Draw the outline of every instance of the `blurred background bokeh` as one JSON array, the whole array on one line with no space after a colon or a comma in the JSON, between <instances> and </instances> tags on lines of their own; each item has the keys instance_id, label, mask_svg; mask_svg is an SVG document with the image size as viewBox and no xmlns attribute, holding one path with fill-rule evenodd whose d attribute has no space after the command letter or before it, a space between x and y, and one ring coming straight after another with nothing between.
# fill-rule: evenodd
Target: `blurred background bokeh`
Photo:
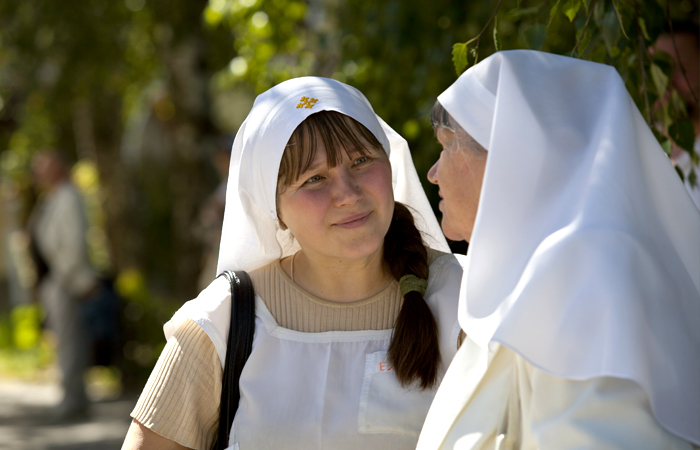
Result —
<instances>
[{"instance_id":1,"label":"blurred background bokeh","mask_svg":"<svg viewBox=\"0 0 700 450\"><path fill-rule=\"evenodd\" d=\"M438 94L456 80L455 62L460 70L498 49L533 48L615 64L650 123L659 124L658 138L668 153L674 143L691 152L696 133L690 121L692 100L680 99L668 82L675 67L671 55L648 51L658 36L675 28L697 30L698 0L661 1L608 0L494 1L414 0L65 0L60 2L20 0L0 2L0 377L50 377L54 359L51 334L42 331L43 313L31 294L37 275L29 255L28 216L37 199L29 166L34 153L53 148L72 163L71 177L84 196L89 222L87 238L91 263L105 277L112 279L121 298L118 352L109 366L90 370L91 385L103 385L105 392L138 391L143 385L164 343L162 324L213 277L223 202L221 197L231 142L257 94L288 78L306 75L331 77L358 87L369 99L378 114L407 139L422 180L439 153L427 116ZM432 201L437 196L434 187L425 183ZM453 45L482 36L463 47ZM655 107L668 94L668 105Z\"/></svg>"}]
</instances>

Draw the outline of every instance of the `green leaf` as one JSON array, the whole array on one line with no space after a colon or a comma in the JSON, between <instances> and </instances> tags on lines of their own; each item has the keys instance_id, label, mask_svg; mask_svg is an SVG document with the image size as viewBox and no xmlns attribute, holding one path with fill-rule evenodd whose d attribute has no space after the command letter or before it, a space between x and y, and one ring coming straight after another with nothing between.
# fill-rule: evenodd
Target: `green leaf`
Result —
<instances>
[{"instance_id":1,"label":"green leaf","mask_svg":"<svg viewBox=\"0 0 700 450\"><path fill-rule=\"evenodd\" d=\"M652 63L650 68L651 76L653 82L658 96L662 97L666 91L668 84L668 77L656 63Z\"/></svg>"},{"instance_id":2,"label":"green leaf","mask_svg":"<svg viewBox=\"0 0 700 450\"><path fill-rule=\"evenodd\" d=\"M540 50L544 44L546 40L547 32L547 27L541 24L537 24L529 29L525 34L526 39L530 48L534 50Z\"/></svg>"},{"instance_id":3,"label":"green leaf","mask_svg":"<svg viewBox=\"0 0 700 450\"><path fill-rule=\"evenodd\" d=\"M693 125L691 120L687 119L672 124L669 128L669 135L677 145L692 154L694 151L693 147L695 138Z\"/></svg>"},{"instance_id":4,"label":"green leaf","mask_svg":"<svg viewBox=\"0 0 700 450\"><path fill-rule=\"evenodd\" d=\"M605 13L605 2L603 1L599 1L595 4L593 18L596 23L600 24L600 22L604 19Z\"/></svg>"},{"instance_id":5,"label":"green leaf","mask_svg":"<svg viewBox=\"0 0 700 450\"><path fill-rule=\"evenodd\" d=\"M625 37L625 38L629 40L629 37L625 31L622 17L619 10L617 5L614 0L612 0L612 2L613 8L619 23L620 29Z\"/></svg>"},{"instance_id":6,"label":"green leaf","mask_svg":"<svg viewBox=\"0 0 700 450\"><path fill-rule=\"evenodd\" d=\"M620 34L620 27L615 11L612 9L606 13L603 21L603 25L602 36L609 54L612 54L612 49L616 47Z\"/></svg>"},{"instance_id":7,"label":"green leaf","mask_svg":"<svg viewBox=\"0 0 700 450\"><path fill-rule=\"evenodd\" d=\"M661 144L662 149L663 149L666 154L666 155L670 157L673 145L671 140L669 139L665 139Z\"/></svg>"},{"instance_id":8,"label":"green leaf","mask_svg":"<svg viewBox=\"0 0 700 450\"><path fill-rule=\"evenodd\" d=\"M698 183L697 180L697 173L695 170L691 170L691 171L688 176L688 182L692 187L696 187Z\"/></svg>"},{"instance_id":9,"label":"green leaf","mask_svg":"<svg viewBox=\"0 0 700 450\"><path fill-rule=\"evenodd\" d=\"M498 16L494 17L493 35L494 47L496 51L500 51L500 43L498 37L498 30L497 32L498 24Z\"/></svg>"},{"instance_id":10,"label":"green leaf","mask_svg":"<svg viewBox=\"0 0 700 450\"><path fill-rule=\"evenodd\" d=\"M458 76L466 69L468 65L467 52L467 45L464 43L457 43L453 45L452 54L452 58L454 66Z\"/></svg>"},{"instance_id":11,"label":"green leaf","mask_svg":"<svg viewBox=\"0 0 700 450\"><path fill-rule=\"evenodd\" d=\"M678 92L675 88L671 88L671 98L670 103L673 109L673 111L676 117L686 117L688 113L687 112L685 101L679 96Z\"/></svg>"},{"instance_id":12,"label":"green leaf","mask_svg":"<svg viewBox=\"0 0 700 450\"><path fill-rule=\"evenodd\" d=\"M580 42L577 49L578 54L581 55L589 45L591 40L591 33L590 28L586 27L586 28L582 27L577 31L576 36L576 42Z\"/></svg>"},{"instance_id":13,"label":"green leaf","mask_svg":"<svg viewBox=\"0 0 700 450\"><path fill-rule=\"evenodd\" d=\"M564 14L569 18L570 22L572 22L576 16L581 6L581 0L568 0L563 7Z\"/></svg>"},{"instance_id":14,"label":"green leaf","mask_svg":"<svg viewBox=\"0 0 700 450\"><path fill-rule=\"evenodd\" d=\"M643 17L638 17L638 24L643 36L647 41L651 41L651 39L649 35L646 27L646 23Z\"/></svg>"},{"instance_id":15,"label":"green leaf","mask_svg":"<svg viewBox=\"0 0 700 450\"><path fill-rule=\"evenodd\" d=\"M550 10L549 21L547 25L547 29L550 26L554 19L557 14L558 14L561 0L557 0Z\"/></svg>"},{"instance_id":16,"label":"green leaf","mask_svg":"<svg viewBox=\"0 0 700 450\"><path fill-rule=\"evenodd\" d=\"M596 62L605 63L607 52L604 42L597 41L599 42L590 53L590 60Z\"/></svg>"},{"instance_id":17,"label":"green leaf","mask_svg":"<svg viewBox=\"0 0 700 450\"><path fill-rule=\"evenodd\" d=\"M540 8L538 7L529 7L527 8L516 8L508 12L507 15L511 17L516 17L538 13Z\"/></svg>"}]
</instances>

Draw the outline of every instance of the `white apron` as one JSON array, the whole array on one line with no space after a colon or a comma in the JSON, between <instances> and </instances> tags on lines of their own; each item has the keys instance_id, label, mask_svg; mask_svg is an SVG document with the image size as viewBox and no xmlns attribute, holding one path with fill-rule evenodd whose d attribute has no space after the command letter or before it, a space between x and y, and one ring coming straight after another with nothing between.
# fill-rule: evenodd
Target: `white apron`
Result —
<instances>
[{"instance_id":1,"label":"white apron","mask_svg":"<svg viewBox=\"0 0 700 450\"><path fill-rule=\"evenodd\" d=\"M393 330L308 333L295 331L278 326L262 299L256 295L256 327L252 352L242 372L239 384L241 397L230 435L229 449L300 449L371 450L414 449L425 418L435 393L435 389L423 391L415 388L402 388L385 356ZM456 343L460 328L457 322L457 307L462 268L454 255L443 255L430 265L429 285L425 298L437 322L442 363L441 375L456 353ZM166 335L186 318L194 320L211 336L220 334L212 326L211 318L227 317L231 289L225 279L219 278L196 299L184 305L166 326ZM211 340L220 347L219 337ZM225 347L217 349L221 355L226 351Z\"/></svg>"}]
</instances>

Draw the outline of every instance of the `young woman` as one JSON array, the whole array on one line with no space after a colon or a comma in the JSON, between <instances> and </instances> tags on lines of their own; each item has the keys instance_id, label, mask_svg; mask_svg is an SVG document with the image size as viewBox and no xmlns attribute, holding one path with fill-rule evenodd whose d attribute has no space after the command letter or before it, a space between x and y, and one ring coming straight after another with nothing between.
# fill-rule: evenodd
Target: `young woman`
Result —
<instances>
[{"instance_id":1,"label":"young woman","mask_svg":"<svg viewBox=\"0 0 700 450\"><path fill-rule=\"evenodd\" d=\"M404 140L375 115L365 97L355 89L330 79L308 77L287 81L260 95L234 141L218 270L245 270L250 273L256 292L256 331L251 354L240 377L241 398L233 424L217 424L222 369L230 310L230 288L223 276L217 279L194 300L184 305L165 327L168 342L132 415L134 420L123 448L210 448L218 426L232 427L229 449L413 449L440 377L456 352L459 329L456 318L461 266L453 255L440 252L448 249L421 187Z\"/></svg>"},{"instance_id":2,"label":"young woman","mask_svg":"<svg viewBox=\"0 0 700 450\"><path fill-rule=\"evenodd\" d=\"M433 115L437 138L445 149L427 176L440 187L444 231L449 238L469 240L469 253L460 295L459 320L468 337L446 373L426 421L417 449L691 449L700 439L700 215L613 67L534 51L508 51L495 54L464 73L449 89L440 95Z\"/></svg>"}]
</instances>

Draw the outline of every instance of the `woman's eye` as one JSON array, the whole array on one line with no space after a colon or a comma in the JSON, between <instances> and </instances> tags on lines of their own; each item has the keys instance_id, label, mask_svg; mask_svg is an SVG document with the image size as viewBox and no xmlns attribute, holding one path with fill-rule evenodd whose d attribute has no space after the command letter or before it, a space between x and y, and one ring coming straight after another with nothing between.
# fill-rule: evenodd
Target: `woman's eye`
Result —
<instances>
[{"instance_id":1,"label":"woman's eye","mask_svg":"<svg viewBox=\"0 0 700 450\"><path fill-rule=\"evenodd\" d=\"M366 156L362 156L362 157L357 158L354 162L355 165L359 165L364 163L368 161L370 159Z\"/></svg>"},{"instance_id":2,"label":"woman's eye","mask_svg":"<svg viewBox=\"0 0 700 450\"><path fill-rule=\"evenodd\" d=\"M310 184L315 183L321 180L321 176L320 175L316 175L307 179L305 182L305 184Z\"/></svg>"}]
</instances>

